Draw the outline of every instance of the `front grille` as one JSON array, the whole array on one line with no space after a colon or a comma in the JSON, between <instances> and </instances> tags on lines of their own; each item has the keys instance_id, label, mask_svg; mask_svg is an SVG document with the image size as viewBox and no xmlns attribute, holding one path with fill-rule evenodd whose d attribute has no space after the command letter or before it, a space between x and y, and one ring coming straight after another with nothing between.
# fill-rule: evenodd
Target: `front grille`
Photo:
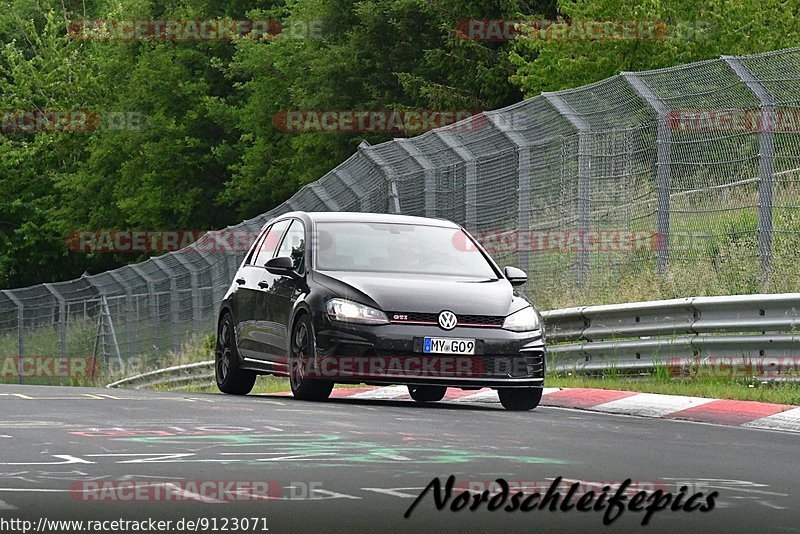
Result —
<instances>
[{"instance_id":1,"label":"front grille","mask_svg":"<svg viewBox=\"0 0 800 534\"><path fill-rule=\"evenodd\" d=\"M438 325L438 313L421 313L413 312L409 313L403 312L387 312L391 322L396 323L423 324ZM456 314L458 322L458 326L489 327L497 328L502 327L505 317L477 315L462 315Z\"/></svg>"}]
</instances>

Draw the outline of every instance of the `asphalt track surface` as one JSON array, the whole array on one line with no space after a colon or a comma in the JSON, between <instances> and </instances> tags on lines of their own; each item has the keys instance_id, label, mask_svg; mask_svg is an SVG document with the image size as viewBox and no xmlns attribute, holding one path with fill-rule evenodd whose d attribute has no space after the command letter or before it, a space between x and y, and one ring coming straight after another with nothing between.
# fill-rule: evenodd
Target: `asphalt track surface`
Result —
<instances>
[{"instance_id":1,"label":"asphalt track surface","mask_svg":"<svg viewBox=\"0 0 800 534\"><path fill-rule=\"evenodd\" d=\"M259 529L233 530L228 522L228 532L325 532L484 532L513 531L528 532L585 530L672 532L800 532L800 435L676 421L617 416L546 407L518 414L490 406L447 404L422 405L407 401L335 399L325 403L304 402L281 396L262 395L242 397L139 391L2 385L0 391L0 519L158 520L217 518L217 528L233 518L260 518ZM475 511L437 510L429 493L407 519L402 516L433 477L443 480L454 474L459 485L498 478L536 488L562 476L564 480L603 483L632 479L641 488L667 487L676 494L681 483L703 492L719 491L715 509L707 513L664 510L653 515L648 526L640 527L644 513L626 511L609 528L602 525L603 512L487 511L485 504ZM205 499L185 493L168 500L132 500L88 500L84 491L91 482L112 484L173 481L183 491L187 481L271 481L271 500Z\"/></svg>"}]
</instances>

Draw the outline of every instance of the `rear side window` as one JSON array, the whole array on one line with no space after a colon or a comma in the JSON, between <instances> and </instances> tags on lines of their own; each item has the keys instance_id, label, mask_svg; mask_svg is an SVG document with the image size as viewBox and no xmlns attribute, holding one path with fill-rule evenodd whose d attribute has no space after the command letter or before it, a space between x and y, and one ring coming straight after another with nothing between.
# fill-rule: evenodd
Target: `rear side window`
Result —
<instances>
[{"instance_id":1,"label":"rear side window","mask_svg":"<svg viewBox=\"0 0 800 534\"><path fill-rule=\"evenodd\" d=\"M294 270L298 272L303 272L305 251L305 237L303 224L298 220L294 220L291 225L284 238L276 257L292 257Z\"/></svg>"},{"instance_id":2,"label":"rear side window","mask_svg":"<svg viewBox=\"0 0 800 534\"><path fill-rule=\"evenodd\" d=\"M291 221L285 220L272 225L262 239L258 247L251 264L256 266L263 267L268 260L272 258L282 235Z\"/></svg>"}]
</instances>

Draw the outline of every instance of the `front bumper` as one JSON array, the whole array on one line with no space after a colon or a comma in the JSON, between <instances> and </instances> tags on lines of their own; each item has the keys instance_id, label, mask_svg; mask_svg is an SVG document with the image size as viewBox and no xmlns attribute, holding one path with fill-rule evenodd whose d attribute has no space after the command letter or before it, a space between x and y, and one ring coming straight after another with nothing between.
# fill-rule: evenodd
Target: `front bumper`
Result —
<instances>
[{"instance_id":1,"label":"front bumper","mask_svg":"<svg viewBox=\"0 0 800 534\"><path fill-rule=\"evenodd\" d=\"M494 327L460 327L447 331L434 326L393 323L385 325L354 325L331 321L324 313L315 318L318 361L321 376L342 383L433 385L467 388L543 387L545 373L545 345L541 331L517 333ZM475 355L426 354L421 351L424 337L463 338L476 340Z\"/></svg>"}]
</instances>

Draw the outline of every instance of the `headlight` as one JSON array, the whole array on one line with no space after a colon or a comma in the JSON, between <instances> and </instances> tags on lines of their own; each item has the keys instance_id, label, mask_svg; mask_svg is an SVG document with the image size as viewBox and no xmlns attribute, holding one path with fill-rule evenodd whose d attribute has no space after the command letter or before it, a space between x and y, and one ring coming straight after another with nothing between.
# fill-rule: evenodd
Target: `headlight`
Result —
<instances>
[{"instance_id":1,"label":"headlight","mask_svg":"<svg viewBox=\"0 0 800 534\"><path fill-rule=\"evenodd\" d=\"M536 330L540 328L540 321L538 313L530 306L529 306L506 317L502 327L508 330L520 332Z\"/></svg>"},{"instance_id":2,"label":"headlight","mask_svg":"<svg viewBox=\"0 0 800 534\"><path fill-rule=\"evenodd\" d=\"M387 315L383 312L377 309L351 301L343 299L332 299L327 302L326 307L327 312L330 319L345 322L364 324L385 324L389 323Z\"/></svg>"}]
</instances>

